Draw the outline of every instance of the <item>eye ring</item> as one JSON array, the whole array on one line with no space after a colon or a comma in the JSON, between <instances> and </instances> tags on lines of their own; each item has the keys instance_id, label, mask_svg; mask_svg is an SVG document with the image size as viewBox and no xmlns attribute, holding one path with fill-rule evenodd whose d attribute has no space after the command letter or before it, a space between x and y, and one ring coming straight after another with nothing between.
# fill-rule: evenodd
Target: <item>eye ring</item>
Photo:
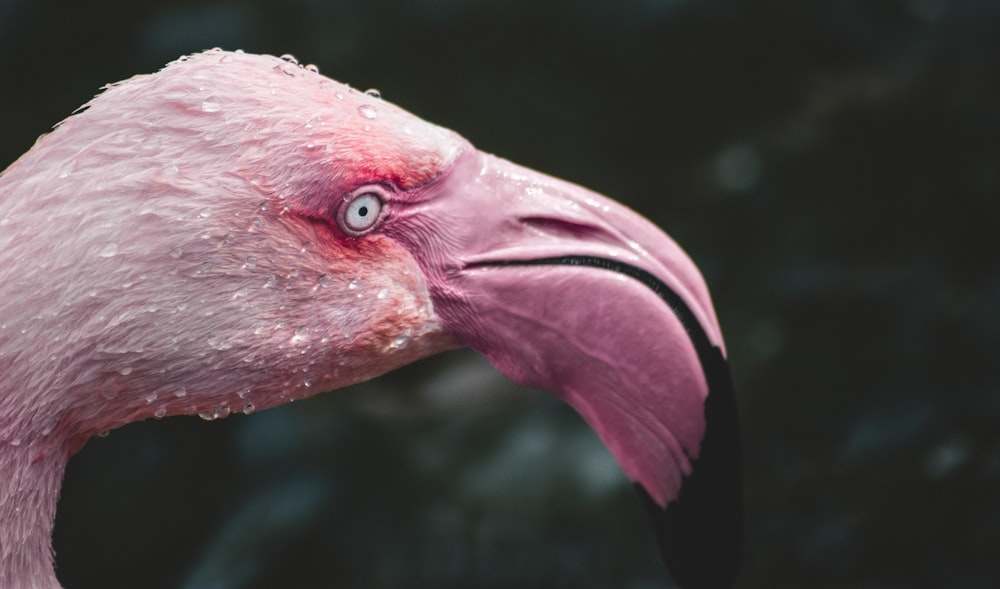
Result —
<instances>
[{"instance_id":1,"label":"eye ring","mask_svg":"<svg viewBox=\"0 0 1000 589\"><path fill-rule=\"evenodd\" d=\"M370 232L379 225L383 217L384 205L385 200L384 189L376 186L364 186L345 196L343 202L339 208L336 218L337 224L344 233L353 237L359 237Z\"/></svg>"}]
</instances>

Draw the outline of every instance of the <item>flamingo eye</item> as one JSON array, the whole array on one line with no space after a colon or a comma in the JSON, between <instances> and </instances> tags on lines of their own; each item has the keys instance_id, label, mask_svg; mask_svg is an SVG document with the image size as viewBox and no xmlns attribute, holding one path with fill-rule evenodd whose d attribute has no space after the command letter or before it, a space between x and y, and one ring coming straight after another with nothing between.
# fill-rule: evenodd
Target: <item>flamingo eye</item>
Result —
<instances>
[{"instance_id":1,"label":"flamingo eye","mask_svg":"<svg viewBox=\"0 0 1000 589\"><path fill-rule=\"evenodd\" d=\"M343 231L349 235L357 237L369 231L377 224L381 217L383 203L380 195L373 191L359 192L356 196L351 197L342 205L339 217L339 223Z\"/></svg>"}]
</instances>

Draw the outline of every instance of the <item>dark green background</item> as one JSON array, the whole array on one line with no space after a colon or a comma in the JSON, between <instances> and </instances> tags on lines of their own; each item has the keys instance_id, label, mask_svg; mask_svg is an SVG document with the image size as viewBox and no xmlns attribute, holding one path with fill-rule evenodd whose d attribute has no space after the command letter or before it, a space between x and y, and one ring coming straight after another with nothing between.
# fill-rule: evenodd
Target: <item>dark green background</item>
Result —
<instances>
[{"instance_id":1,"label":"dark green background","mask_svg":"<svg viewBox=\"0 0 1000 589\"><path fill-rule=\"evenodd\" d=\"M745 426L748 553L739 587L772 588L995 587L1000 578L1000 394L994 368L1000 341L1000 275L995 234L1000 183L1000 3L985 0L788 0L500 1L78 2L0 0L0 167L108 82L155 70L181 54L215 46L276 54L288 53L357 88L378 87L387 99L466 136L482 149L594 188L643 212L682 243L706 274L726 335ZM185 417L135 424L93 441L70 464L55 533L58 573L67 588L583 588L648 589L667 585L640 504L601 446L572 413L545 394L515 389L471 353L439 357L365 385L269 412L211 423Z\"/></svg>"}]
</instances>

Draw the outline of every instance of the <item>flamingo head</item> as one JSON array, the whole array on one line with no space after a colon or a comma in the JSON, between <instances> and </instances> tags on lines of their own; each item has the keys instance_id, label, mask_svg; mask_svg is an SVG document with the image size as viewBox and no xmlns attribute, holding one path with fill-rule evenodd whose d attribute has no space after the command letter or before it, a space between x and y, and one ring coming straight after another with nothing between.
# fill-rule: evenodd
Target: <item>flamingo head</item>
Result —
<instances>
[{"instance_id":1,"label":"flamingo head","mask_svg":"<svg viewBox=\"0 0 1000 589\"><path fill-rule=\"evenodd\" d=\"M513 381L555 394L573 406L600 436L651 507L668 563L685 586L719 586L733 576L738 548L739 473L735 422L721 333L704 280L678 245L648 220L604 196L479 151L459 135L424 121L374 95L348 88L285 59L212 50L174 62L158 73L110 86L81 112L69 118L0 176L0 375L0 443L34 445L41 456L59 446L71 454L92 434L136 420L178 414L225 415L232 411L254 411L373 377L424 356L463 345L478 351Z\"/></svg>"}]
</instances>

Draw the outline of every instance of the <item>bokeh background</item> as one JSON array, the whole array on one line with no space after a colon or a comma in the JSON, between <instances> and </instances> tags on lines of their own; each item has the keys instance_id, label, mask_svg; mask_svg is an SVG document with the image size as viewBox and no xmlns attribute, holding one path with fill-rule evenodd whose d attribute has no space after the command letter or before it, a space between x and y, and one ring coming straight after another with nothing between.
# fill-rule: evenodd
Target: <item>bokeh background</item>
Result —
<instances>
[{"instance_id":1,"label":"bokeh background","mask_svg":"<svg viewBox=\"0 0 1000 589\"><path fill-rule=\"evenodd\" d=\"M996 587L1000 581L1000 398L995 366L1000 342L1000 268L995 234L1000 190L1000 3L987 0L564 0L338 0L215 2L0 0L0 168L108 82L155 70L181 54L214 47L291 55L356 88L378 87L388 100L459 132L487 151L594 188L643 212L682 243L706 274L725 331L742 412L746 462L747 551L740 588L828 588ZM669 586L640 503L604 448L569 409L541 392L517 389L472 353L452 353L363 385L267 412L209 423L190 417L134 424L92 441L70 464L55 530L58 573L67 588L604 588L645 589Z\"/></svg>"}]
</instances>

